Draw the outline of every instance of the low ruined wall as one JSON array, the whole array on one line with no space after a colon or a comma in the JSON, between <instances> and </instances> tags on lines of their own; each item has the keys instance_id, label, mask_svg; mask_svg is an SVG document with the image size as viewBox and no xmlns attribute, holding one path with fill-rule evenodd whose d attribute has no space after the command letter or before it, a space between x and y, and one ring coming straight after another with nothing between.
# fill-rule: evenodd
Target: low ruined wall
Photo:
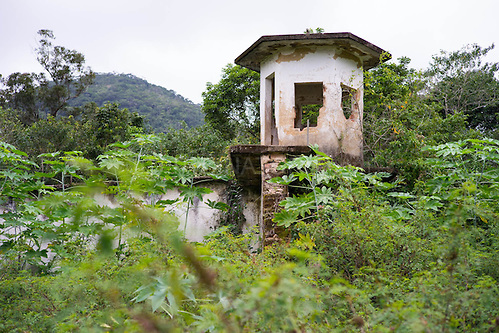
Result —
<instances>
[{"instance_id":1,"label":"low ruined wall","mask_svg":"<svg viewBox=\"0 0 499 333\"><path fill-rule=\"evenodd\" d=\"M203 195L203 201L195 198L193 203L190 207L187 213L187 203L176 204L170 207L171 210L179 220L179 229L183 231L185 227L185 236L189 241L202 242L205 236L215 230L219 225L223 212L209 207L206 203L208 200L227 203L227 184L222 182L206 182L199 185L210 189L212 193ZM242 196L241 205L243 205L242 213L245 219L245 223L242 227L242 231L247 231L254 226L259 224L260 204L260 194L245 191ZM180 193L178 190L170 190L166 195L162 196L161 200L174 199L178 198Z\"/></svg>"},{"instance_id":2,"label":"low ruined wall","mask_svg":"<svg viewBox=\"0 0 499 333\"><path fill-rule=\"evenodd\" d=\"M203 182L200 186L210 189L213 192L203 195L203 200L195 198L187 213L188 204L184 202L178 202L167 207L166 210L174 214L179 219L179 230L185 231L185 236L188 241L198 242L202 242L207 235L218 228L223 212L219 210L210 208L206 203L209 200L227 203L226 193L228 184L224 182L215 181ZM244 191L241 199L242 213L245 219L245 223L242 227L243 231L247 231L254 226L259 224L260 210L260 194L258 193ZM159 197L143 197L144 202L151 203L151 199L158 200L173 200L180 197L180 191L177 189L172 189L165 194ZM100 194L94 197L98 205L114 208L118 205L111 195ZM0 207L0 211L15 210L15 205ZM43 219L43 215L38 218ZM17 232L22 232L22 230L17 230Z\"/></svg>"}]
</instances>

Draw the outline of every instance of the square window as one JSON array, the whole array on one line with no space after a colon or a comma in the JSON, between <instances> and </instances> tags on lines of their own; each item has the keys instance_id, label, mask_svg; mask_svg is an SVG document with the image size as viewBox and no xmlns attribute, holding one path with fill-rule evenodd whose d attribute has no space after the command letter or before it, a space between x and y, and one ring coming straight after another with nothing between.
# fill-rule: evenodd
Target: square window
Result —
<instances>
[{"instance_id":1,"label":"square window","mask_svg":"<svg viewBox=\"0 0 499 333\"><path fill-rule=\"evenodd\" d=\"M350 119L351 115L354 113L358 112L357 91L357 90L346 85L342 84L341 85L342 92L341 99L341 105L343 113L345 117L345 119Z\"/></svg>"},{"instance_id":2,"label":"square window","mask_svg":"<svg viewBox=\"0 0 499 333\"><path fill-rule=\"evenodd\" d=\"M316 127L320 110L323 106L323 82L317 83L295 83L295 108L296 114L294 127L297 128L303 129L307 127L307 122L309 127Z\"/></svg>"}]
</instances>

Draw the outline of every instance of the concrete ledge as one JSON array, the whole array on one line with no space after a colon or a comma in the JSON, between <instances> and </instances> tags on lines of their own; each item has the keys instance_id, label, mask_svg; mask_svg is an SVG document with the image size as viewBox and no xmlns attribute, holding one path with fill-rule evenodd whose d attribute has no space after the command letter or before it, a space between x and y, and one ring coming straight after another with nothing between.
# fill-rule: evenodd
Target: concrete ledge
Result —
<instances>
[{"instance_id":1,"label":"concrete ledge","mask_svg":"<svg viewBox=\"0 0 499 333\"><path fill-rule=\"evenodd\" d=\"M235 175L241 185L254 188L254 189L259 191L261 186L261 160L260 158L262 154L280 153L293 156L305 154L305 156L314 152L307 146L289 146L267 145L238 145L230 147L231 160Z\"/></svg>"}]
</instances>

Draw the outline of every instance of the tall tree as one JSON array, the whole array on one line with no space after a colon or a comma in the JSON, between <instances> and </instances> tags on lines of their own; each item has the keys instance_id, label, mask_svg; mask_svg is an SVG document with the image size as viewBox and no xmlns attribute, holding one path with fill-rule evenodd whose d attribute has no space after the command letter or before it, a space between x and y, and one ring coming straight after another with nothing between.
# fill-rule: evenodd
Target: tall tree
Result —
<instances>
[{"instance_id":1,"label":"tall tree","mask_svg":"<svg viewBox=\"0 0 499 333\"><path fill-rule=\"evenodd\" d=\"M21 121L26 125L31 125L43 116L48 115L55 117L66 107L68 101L80 95L92 82L95 75L90 68L85 67L85 59L84 55L76 51L60 46L53 45L54 35L51 30L40 30L38 33L40 37L39 46L36 51L38 61L48 74L49 78L43 73L38 74L32 73L22 73L16 72L1 80L3 88L0 92L0 105L16 110Z\"/></svg>"},{"instance_id":2,"label":"tall tree","mask_svg":"<svg viewBox=\"0 0 499 333\"><path fill-rule=\"evenodd\" d=\"M241 135L248 136L254 140L258 140L260 124L259 119L259 87L260 83L259 78L259 74L246 68L236 65L228 64L222 71L222 76L219 82L215 84L207 83L207 90L202 94L203 98L202 110L205 115L205 120L209 123L223 135L225 139L232 139Z\"/></svg>"},{"instance_id":3,"label":"tall tree","mask_svg":"<svg viewBox=\"0 0 499 333\"><path fill-rule=\"evenodd\" d=\"M100 108L94 103L88 103L80 108L81 118L78 136L78 144L87 157L94 158L103 153L108 145L116 142L129 140L133 134L144 133L144 118L136 113L131 113L125 108L120 108L117 103L107 103Z\"/></svg>"},{"instance_id":4,"label":"tall tree","mask_svg":"<svg viewBox=\"0 0 499 333\"><path fill-rule=\"evenodd\" d=\"M434 99L442 104L442 112L446 115L462 112L467 115L467 119L470 127L483 131L495 129L497 125L497 114L499 110L499 83L497 76L499 69L499 63L491 63L483 61L487 54L493 49L494 45L485 48L472 44L464 47L460 50L451 52L441 51L440 55L435 55L426 74L430 80L430 92Z\"/></svg>"},{"instance_id":5,"label":"tall tree","mask_svg":"<svg viewBox=\"0 0 499 333\"><path fill-rule=\"evenodd\" d=\"M62 46L56 46L52 43L55 38L52 30L41 30L37 33L41 36L40 45L36 51L38 61L49 74L51 81L41 80L41 93L45 107L51 116L55 117L67 104L68 100L79 96L92 82L95 76L91 69L85 66L85 58L83 54L74 50L70 50Z\"/></svg>"}]
</instances>

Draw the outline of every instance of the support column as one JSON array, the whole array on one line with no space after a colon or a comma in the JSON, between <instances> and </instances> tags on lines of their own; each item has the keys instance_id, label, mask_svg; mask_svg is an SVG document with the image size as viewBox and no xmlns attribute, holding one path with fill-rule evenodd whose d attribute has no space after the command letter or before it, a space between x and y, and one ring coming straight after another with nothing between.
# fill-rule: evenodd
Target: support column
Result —
<instances>
[{"instance_id":1,"label":"support column","mask_svg":"<svg viewBox=\"0 0 499 333\"><path fill-rule=\"evenodd\" d=\"M261 192L261 226L263 238L263 246L270 244L278 240L279 231L272 220L276 212L280 211L279 203L288 196L288 186L284 185L269 183L267 181L275 177L283 176L284 172L277 169L277 166L286 159L286 154L277 152L275 153L261 154L261 177L262 181Z\"/></svg>"}]
</instances>

